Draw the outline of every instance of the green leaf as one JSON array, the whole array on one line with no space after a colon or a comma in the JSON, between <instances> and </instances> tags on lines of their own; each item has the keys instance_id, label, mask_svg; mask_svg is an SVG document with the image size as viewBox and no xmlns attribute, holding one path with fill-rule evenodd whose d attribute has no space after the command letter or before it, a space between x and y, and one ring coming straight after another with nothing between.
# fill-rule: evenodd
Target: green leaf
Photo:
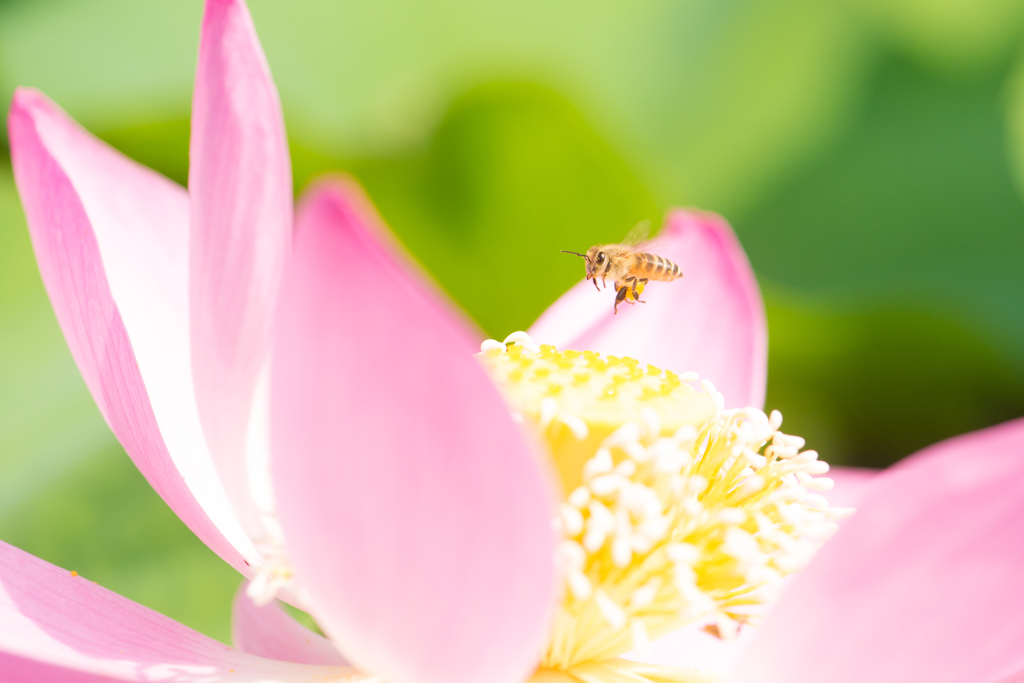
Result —
<instances>
[{"instance_id":1,"label":"green leaf","mask_svg":"<svg viewBox=\"0 0 1024 683\"><path fill-rule=\"evenodd\" d=\"M884 464L942 438L1024 414L1024 268L1024 206L1007 165L1001 78L965 80L939 76L896 57L881 65L862 117L834 150L736 226L764 286L776 296L768 311L771 335L769 397L822 445L826 460L834 453L850 462Z\"/></svg>"},{"instance_id":2,"label":"green leaf","mask_svg":"<svg viewBox=\"0 0 1024 683\"><path fill-rule=\"evenodd\" d=\"M425 151L394 160L338 161L293 149L299 186L315 172L341 166L352 171L363 181L386 221L421 262L492 337L501 338L518 329L525 329L548 304L583 276L580 261L560 253L561 249L584 250L595 242L619 240L639 219L657 217L657 207L623 160L606 145L572 105L549 90L525 84L495 83L475 89L454 103ZM373 283L354 283L362 289L355 295L372 297Z\"/></svg>"},{"instance_id":3,"label":"green leaf","mask_svg":"<svg viewBox=\"0 0 1024 683\"><path fill-rule=\"evenodd\" d=\"M252 12L281 94L290 135L302 146L341 158L387 157L422 146L453 100L472 88L497 80L531 82L554 90L569 99L638 173L661 203L694 203L724 211L741 208L828 141L858 88L865 63L864 37L839 4L823 0L696 0L685 3L657 0L626 4L609 1L479 3L472 0L444 0L427 4L398 0L338 3L331 0L252 0ZM200 2L112 0L51 0L0 7L0 60L7 66L0 95L18 84L39 86L93 131L103 132L133 126L186 120L199 24Z\"/></svg>"},{"instance_id":4,"label":"green leaf","mask_svg":"<svg viewBox=\"0 0 1024 683\"><path fill-rule=\"evenodd\" d=\"M1024 4L1016 0L846 0L857 15L894 47L930 68L952 74L969 75L999 67L1024 30Z\"/></svg>"},{"instance_id":5,"label":"green leaf","mask_svg":"<svg viewBox=\"0 0 1024 683\"><path fill-rule=\"evenodd\" d=\"M800 435L831 464L883 467L937 441L1024 415L1024 372L1017 370L979 333L940 311L921 310L897 303L885 307L845 305L816 300L769 288L766 293L770 330L769 377L767 407L781 410L785 418L784 430Z\"/></svg>"},{"instance_id":6,"label":"green leaf","mask_svg":"<svg viewBox=\"0 0 1024 683\"><path fill-rule=\"evenodd\" d=\"M1006 121L1009 134L1007 148L1015 178L1019 195L1024 199L1024 50L1019 55L1008 79L1006 91Z\"/></svg>"}]
</instances>

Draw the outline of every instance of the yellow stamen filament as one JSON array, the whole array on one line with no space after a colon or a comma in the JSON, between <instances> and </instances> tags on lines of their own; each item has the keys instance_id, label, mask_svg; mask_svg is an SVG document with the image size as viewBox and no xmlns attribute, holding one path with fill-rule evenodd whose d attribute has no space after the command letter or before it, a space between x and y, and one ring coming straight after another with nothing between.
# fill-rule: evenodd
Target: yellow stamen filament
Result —
<instances>
[{"instance_id":1,"label":"yellow stamen filament","mask_svg":"<svg viewBox=\"0 0 1024 683\"><path fill-rule=\"evenodd\" d=\"M757 618L757 606L771 599L780 578L802 567L846 511L828 509L825 499L808 491L830 488L831 481L817 477L829 469L814 451L802 451L803 439L780 432L781 416L777 411L768 416L758 409L723 410L724 401L713 385L691 373L680 375L641 364L636 360L536 345L521 332L503 342L485 341L480 356L516 413L537 431L548 448L564 493L554 523L562 535L557 560L565 582L564 596L553 617L550 639L536 680L596 682L622 680L709 680L707 674L631 663L615 658L668 632L693 623L706 623L708 631L726 638Z\"/></svg>"}]
</instances>

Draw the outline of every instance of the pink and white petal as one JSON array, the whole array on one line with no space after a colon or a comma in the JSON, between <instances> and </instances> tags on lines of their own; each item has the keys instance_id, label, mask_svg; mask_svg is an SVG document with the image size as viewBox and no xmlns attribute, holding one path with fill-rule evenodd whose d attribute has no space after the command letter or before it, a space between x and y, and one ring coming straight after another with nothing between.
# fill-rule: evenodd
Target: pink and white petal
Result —
<instances>
[{"instance_id":1,"label":"pink and white petal","mask_svg":"<svg viewBox=\"0 0 1024 683\"><path fill-rule=\"evenodd\" d=\"M879 475L879 470L855 467L836 466L831 468L826 476L834 481L834 489L820 492L826 499L831 507L837 508L846 507L857 507L869 490L870 483Z\"/></svg>"},{"instance_id":2,"label":"pink and white petal","mask_svg":"<svg viewBox=\"0 0 1024 683\"><path fill-rule=\"evenodd\" d=\"M173 681L177 683L204 682L216 680L245 681L291 681L360 680L349 668L320 667L270 660L237 651L198 633L166 617L111 592L82 577L49 564L0 541L0 678L6 683L97 683L101 681Z\"/></svg>"},{"instance_id":3,"label":"pink and white petal","mask_svg":"<svg viewBox=\"0 0 1024 683\"><path fill-rule=\"evenodd\" d=\"M69 348L104 418L147 480L181 518L211 548L240 571L247 571L243 558L255 553L229 504L212 463L199 422L190 369L188 301L188 201L183 188L133 162L85 132L45 96L35 90L19 89L14 96L8 122L14 173L27 220L40 272Z\"/></svg>"},{"instance_id":4,"label":"pink and white petal","mask_svg":"<svg viewBox=\"0 0 1024 683\"><path fill-rule=\"evenodd\" d=\"M1024 669L1024 532L1024 419L939 443L876 476L857 511L785 593L729 681L863 683L1001 681Z\"/></svg>"},{"instance_id":5,"label":"pink and white petal","mask_svg":"<svg viewBox=\"0 0 1024 683\"><path fill-rule=\"evenodd\" d=\"M551 484L493 384L473 356L477 338L455 311L388 246L383 226L359 188L352 183L334 179L312 189L299 211L293 260L284 284L277 322L271 380L272 470L282 526L299 584L309 593L312 615L350 661L392 683L514 683L526 678L541 650L554 595Z\"/></svg>"},{"instance_id":6,"label":"pink and white petal","mask_svg":"<svg viewBox=\"0 0 1024 683\"><path fill-rule=\"evenodd\" d=\"M590 282L583 280L552 304L531 327L528 333L539 343L629 357L675 372L694 371L712 382L725 397L726 407L764 406L767 372L767 329L761 293L745 252L726 221L714 214L678 209L670 212L660 235L647 249L677 263L685 277L673 283L651 282L645 291L646 305L619 305L617 315L612 315L614 293L610 287L599 294Z\"/></svg>"},{"instance_id":7,"label":"pink and white petal","mask_svg":"<svg viewBox=\"0 0 1024 683\"><path fill-rule=\"evenodd\" d=\"M232 637L235 648L244 652L266 658L305 664L344 666L349 665L330 641L299 623L284 611L278 602L274 601L264 606L257 606L245 592L249 582L244 582L235 595L232 610Z\"/></svg>"},{"instance_id":8,"label":"pink and white petal","mask_svg":"<svg viewBox=\"0 0 1024 683\"><path fill-rule=\"evenodd\" d=\"M251 537L262 536L258 505L252 500L246 460L247 426L257 384L269 354L271 319L283 269L289 258L293 211L290 161L279 98L247 7L242 0L206 0L193 99L189 180L191 231L190 295L192 334L192 360L200 417L210 448L230 498Z\"/></svg>"}]
</instances>

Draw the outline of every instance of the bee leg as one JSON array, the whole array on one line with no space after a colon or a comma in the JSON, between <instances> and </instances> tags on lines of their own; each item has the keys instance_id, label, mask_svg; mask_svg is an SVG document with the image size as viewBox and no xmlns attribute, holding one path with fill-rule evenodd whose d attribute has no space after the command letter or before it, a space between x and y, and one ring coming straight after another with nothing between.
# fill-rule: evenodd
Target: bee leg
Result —
<instances>
[{"instance_id":1,"label":"bee leg","mask_svg":"<svg viewBox=\"0 0 1024 683\"><path fill-rule=\"evenodd\" d=\"M615 314L617 314L617 307L622 301L626 299L626 296L629 290L627 286L623 286L618 290L615 301L613 312Z\"/></svg>"},{"instance_id":2,"label":"bee leg","mask_svg":"<svg viewBox=\"0 0 1024 683\"><path fill-rule=\"evenodd\" d=\"M596 278L597 277L593 278L593 283L595 287L596 290L600 292L601 290L597 282Z\"/></svg>"},{"instance_id":3,"label":"bee leg","mask_svg":"<svg viewBox=\"0 0 1024 683\"><path fill-rule=\"evenodd\" d=\"M639 299L639 295L643 292L644 288L648 281L648 279L642 279L638 280L634 278L632 282L632 298L637 301L641 303L647 303Z\"/></svg>"}]
</instances>

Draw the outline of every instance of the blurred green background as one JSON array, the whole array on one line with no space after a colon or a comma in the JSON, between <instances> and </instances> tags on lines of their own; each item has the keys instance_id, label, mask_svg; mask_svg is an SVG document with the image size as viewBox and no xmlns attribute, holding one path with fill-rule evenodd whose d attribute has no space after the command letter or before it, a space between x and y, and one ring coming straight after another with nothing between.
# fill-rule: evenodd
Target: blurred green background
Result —
<instances>
[{"instance_id":1,"label":"blurred green background","mask_svg":"<svg viewBox=\"0 0 1024 683\"><path fill-rule=\"evenodd\" d=\"M557 253L620 237L638 220L659 218L674 204L719 211L733 223L752 260L766 297L771 335L768 404L787 415L786 425L835 463L884 466L934 441L1024 414L1024 4L1017 0L553 0L415 2L411 0L251 0L252 11L281 94L292 148L296 189L324 170L344 169L361 179L392 228L446 289L495 338L524 327L580 276L579 264ZM228 639L228 606L239 577L195 539L147 486L106 428L74 367L39 281L4 147L0 162L0 538L96 581L224 641ZM39 87L103 140L182 183L186 182L190 96L201 9L199 0L0 0L0 107L18 84Z\"/></svg>"}]
</instances>

